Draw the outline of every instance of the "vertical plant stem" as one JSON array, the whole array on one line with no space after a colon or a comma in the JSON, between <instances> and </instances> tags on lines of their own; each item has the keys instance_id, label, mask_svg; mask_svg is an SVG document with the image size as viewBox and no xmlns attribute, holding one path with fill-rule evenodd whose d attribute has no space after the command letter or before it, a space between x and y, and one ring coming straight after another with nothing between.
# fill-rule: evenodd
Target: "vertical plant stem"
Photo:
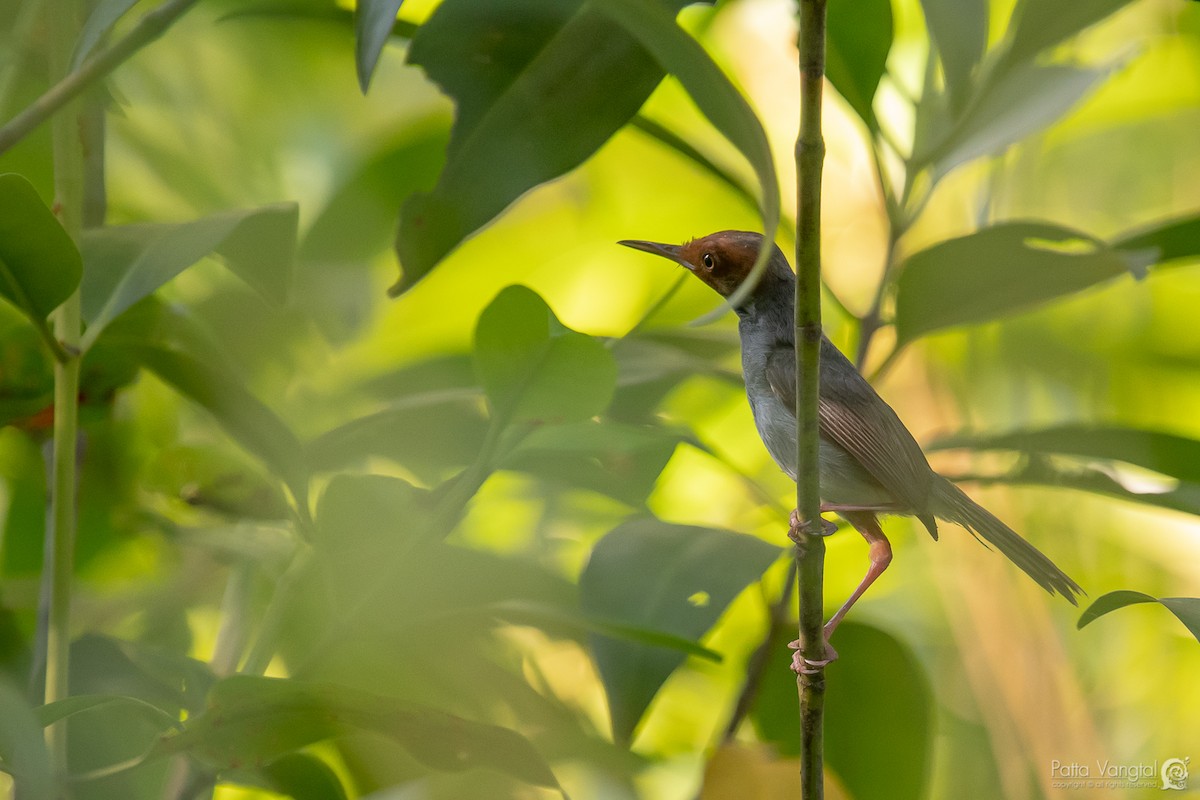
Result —
<instances>
[{"instance_id":1,"label":"vertical plant stem","mask_svg":"<svg viewBox=\"0 0 1200 800\"><path fill-rule=\"evenodd\" d=\"M76 488L78 425L78 397L80 366L78 351L81 329L80 300L78 290L53 313L54 336L64 348L67 357L55 362L54 431L50 509L50 561L43 569L50 580L45 693L46 704L63 699L69 695L70 611L77 509ZM55 210L68 235L77 240L81 231L84 188L83 150L80 135L79 103L69 103L54 117L52 131L54 170ZM50 49L52 75L66 74L72 47L78 32L80 8L77 0L64 0L51 15ZM46 736L53 762L60 775L65 774L67 763L65 720L47 727Z\"/></svg>"},{"instance_id":2,"label":"vertical plant stem","mask_svg":"<svg viewBox=\"0 0 1200 800\"><path fill-rule=\"evenodd\" d=\"M825 659L825 640L823 630L823 575L825 547L819 522L820 507L818 406L820 349L822 338L820 299L820 209L822 173L825 149L822 131L822 100L825 54L826 0L799 0L801 101L800 128L795 154L798 171L795 328L798 384L797 400L798 450L797 510L801 519L810 522L796 551L799 580L799 636L801 657L814 663ZM801 747L801 786L803 800L818 800L823 797L823 716L825 693L824 670L819 668L797 677L800 700Z\"/></svg>"}]
</instances>

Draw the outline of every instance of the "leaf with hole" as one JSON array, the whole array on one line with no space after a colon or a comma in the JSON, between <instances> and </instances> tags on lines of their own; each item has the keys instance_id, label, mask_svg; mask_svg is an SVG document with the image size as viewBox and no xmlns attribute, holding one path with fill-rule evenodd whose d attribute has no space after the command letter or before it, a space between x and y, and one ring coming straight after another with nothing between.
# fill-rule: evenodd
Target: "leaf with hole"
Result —
<instances>
[{"instance_id":1,"label":"leaf with hole","mask_svg":"<svg viewBox=\"0 0 1200 800\"><path fill-rule=\"evenodd\" d=\"M780 556L781 549L756 538L725 530L670 524L651 517L623 523L598 541L580 578L581 608L588 616L600 621L696 640L712 627L730 602ZM686 656L678 650L596 635L592 641L593 653L608 696L614 737L628 742L654 695Z\"/></svg>"}]
</instances>

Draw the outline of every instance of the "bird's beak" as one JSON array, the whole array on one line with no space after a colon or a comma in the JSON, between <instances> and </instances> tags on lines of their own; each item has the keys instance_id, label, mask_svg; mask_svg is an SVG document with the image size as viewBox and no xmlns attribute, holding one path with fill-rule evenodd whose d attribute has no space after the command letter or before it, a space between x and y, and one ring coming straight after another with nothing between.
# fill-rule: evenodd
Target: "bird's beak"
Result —
<instances>
[{"instance_id":1,"label":"bird's beak","mask_svg":"<svg viewBox=\"0 0 1200 800\"><path fill-rule=\"evenodd\" d=\"M682 247L678 245L671 245L641 240L620 240L618 244L664 257L679 264L689 270L694 271L694 267L683 258L681 254Z\"/></svg>"}]
</instances>

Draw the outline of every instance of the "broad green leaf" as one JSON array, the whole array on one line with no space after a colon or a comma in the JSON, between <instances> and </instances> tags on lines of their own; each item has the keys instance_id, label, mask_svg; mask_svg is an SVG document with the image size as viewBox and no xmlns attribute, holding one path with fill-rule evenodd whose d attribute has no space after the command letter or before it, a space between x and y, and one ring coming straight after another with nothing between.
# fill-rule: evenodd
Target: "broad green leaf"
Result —
<instances>
[{"instance_id":1,"label":"broad green leaf","mask_svg":"<svg viewBox=\"0 0 1200 800\"><path fill-rule=\"evenodd\" d=\"M661 472L681 442L694 440L688 433L651 426L639 426L608 422L586 421L539 427L500 463L499 467L529 472L549 482L597 491L634 506L642 506Z\"/></svg>"},{"instance_id":2,"label":"broad green leaf","mask_svg":"<svg viewBox=\"0 0 1200 800\"><path fill-rule=\"evenodd\" d=\"M1189 216L1156 222L1125 233L1115 239L1112 244L1114 248L1132 252L1140 252L1147 251L1153 254L1155 264L1184 259L1194 259L1200 257L1200 214L1194 214Z\"/></svg>"},{"instance_id":3,"label":"broad green leaf","mask_svg":"<svg viewBox=\"0 0 1200 800\"><path fill-rule=\"evenodd\" d=\"M541 298L524 286L510 286L500 292L480 316L475 333L475 368L489 400L495 418L504 421L571 421L585 419L603 411L610 401L615 383L616 367L611 355L601 343L593 338L564 328Z\"/></svg>"},{"instance_id":4,"label":"broad green leaf","mask_svg":"<svg viewBox=\"0 0 1200 800\"><path fill-rule=\"evenodd\" d=\"M0 174L0 296L10 302L45 332L47 316L65 300L79 284L82 272L82 260L74 243L29 181L15 173Z\"/></svg>"},{"instance_id":5,"label":"broad green leaf","mask_svg":"<svg viewBox=\"0 0 1200 800\"><path fill-rule=\"evenodd\" d=\"M947 92L954 101L955 107L961 107L969 95L973 72L982 59L988 40L989 5L987 0L922 0L921 4L930 38L935 46L942 65Z\"/></svg>"},{"instance_id":6,"label":"broad green leaf","mask_svg":"<svg viewBox=\"0 0 1200 800\"><path fill-rule=\"evenodd\" d=\"M751 583L756 581L782 550L754 537L723 530L669 524L650 517L621 524L598 542L580 578L581 609L596 620L697 640L710 629L730 602ZM599 636L593 639L593 653L608 696L614 738L628 742L650 702L668 676L685 660L683 652Z\"/></svg>"},{"instance_id":7,"label":"broad green leaf","mask_svg":"<svg viewBox=\"0 0 1200 800\"><path fill-rule=\"evenodd\" d=\"M12 775L18 795L29 800L53 800L58 797L53 770L46 748L42 726L20 692L5 680L0 679L0 759L5 771Z\"/></svg>"},{"instance_id":8,"label":"broad green leaf","mask_svg":"<svg viewBox=\"0 0 1200 800\"><path fill-rule=\"evenodd\" d=\"M1173 598L1158 598L1136 591L1122 590L1108 593L1098 598L1081 616L1076 627L1081 629L1098 618L1113 611L1130 605L1146 603L1158 603L1169 609L1185 626L1196 639L1200 642L1200 598L1177 597Z\"/></svg>"},{"instance_id":9,"label":"broad green leaf","mask_svg":"<svg viewBox=\"0 0 1200 800\"><path fill-rule=\"evenodd\" d=\"M161 726L164 730L179 726L178 720L151 703L137 697L118 695L89 694L72 696L59 701L38 707L34 712L42 726L48 726L60 720L85 712L110 706L126 706L144 714L148 719Z\"/></svg>"},{"instance_id":10,"label":"broad green leaf","mask_svg":"<svg viewBox=\"0 0 1200 800\"><path fill-rule=\"evenodd\" d=\"M1041 52L1103 19L1130 2L1130 0L1072 0L1068 3L1057 0L1020 0L1014 11L1010 26L1011 38L1006 59L1013 62L1031 60Z\"/></svg>"},{"instance_id":11,"label":"broad green leaf","mask_svg":"<svg viewBox=\"0 0 1200 800\"><path fill-rule=\"evenodd\" d=\"M293 433L279 417L249 392L237 378L219 371L181 352L146 344L129 344L128 349L144 366L182 394L209 411L234 439L248 451L263 461L270 470L287 484L300 508L306 508L308 477L303 448Z\"/></svg>"},{"instance_id":12,"label":"broad green leaf","mask_svg":"<svg viewBox=\"0 0 1200 800\"><path fill-rule=\"evenodd\" d=\"M88 57L107 33L111 31L119 19L135 5L139 0L99 0L94 6L79 36L71 62L71 70L77 69Z\"/></svg>"},{"instance_id":13,"label":"broad green leaf","mask_svg":"<svg viewBox=\"0 0 1200 800\"><path fill-rule=\"evenodd\" d=\"M294 752L283 755L261 768L271 788L294 800L346 800L347 795L338 776L326 762L311 754Z\"/></svg>"},{"instance_id":14,"label":"broad green leaf","mask_svg":"<svg viewBox=\"0 0 1200 800\"><path fill-rule=\"evenodd\" d=\"M842 781L849 795L857 800L914 800L927 796L927 783L931 773L936 705L929 679L909 646L883 629L849 620L840 625L833 640L840 658L828 668L825 725L825 752L827 763ZM786 666L791 656L781 640L768 657L778 659L766 671L761 693L750 715L761 738L774 745L781 754L791 756L800 753L799 727L796 723L796 680ZM870 758L872 769L862 769L863 759Z\"/></svg>"},{"instance_id":15,"label":"broad green leaf","mask_svg":"<svg viewBox=\"0 0 1200 800\"><path fill-rule=\"evenodd\" d=\"M1004 222L957 239L945 241L910 256L903 264L896 286L895 322L899 341L905 344L924 334L947 327L987 321L1066 295L1143 267L1145 262L1115 251L1087 234L1043 222Z\"/></svg>"},{"instance_id":16,"label":"broad green leaf","mask_svg":"<svg viewBox=\"0 0 1200 800\"><path fill-rule=\"evenodd\" d=\"M394 740L425 766L437 771L458 771L475 768L491 769L540 786L557 787L557 781L542 757L522 735L507 729L458 717L438 710L335 685L238 675L217 683L210 695L207 710L186 722L183 732L162 738L153 755L187 752L219 768L268 762L313 743L358 731L372 732Z\"/></svg>"},{"instance_id":17,"label":"broad green leaf","mask_svg":"<svg viewBox=\"0 0 1200 800\"><path fill-rule=\"evenodd\" d=\"M999 154L1013 144L1058 120L1091 91L1110 70L1054 64L1046 65L1023 63L1001 73L983 87L976 98L944 136L931 142L927 150L913 152L913 167L931 166L936 176L943 176L959 165L981 156Z\"/></svg>"},{"instance_id":18,"label":"broad green leaf","mask_svg":"<svg viewBox=\"0 0 1200 800\"><path fill-rule=\"evenodd\" d=\"M835 88L871 130L879 128L873 109L873 99L880 80L885 71L893 36L891 0L864 0L858 3L841 0L831 3L827 8L827 32L826 75Z\"/></svg>"},{"instance_id":19,"label":"broad green leaf","mask_svg":"<svg viewBox=\"0 0 1200 800\"><path fill-rule=\"evenodd\" d=\"M583 0L445 0L418 31L408 52L408 62L421 67L456 102L456 119L443 171L433 192L410 197L402 209L396 247L403 273L391 293L406 292L462 241L494 218L523 193L580 165L634 116L664 75L663 70L629 33ZM686 4L686 0L669 0L672 13Z\"/></svg>"},{"instance_id":20,"label":"broad green leaf","mask_svg":"<svg viewBox=\"0 0 1200 800\"><path fill-rule=\"evenodd\" d=\"M82 294L83 315L88 327L82 345L87 350L108 324L138 301L147 296L211 252L223 256L230 269L269 300L280 304L286 299L291 283L298 219L298 207L291 203L228 212L181 224L139 224L96 228L85 233L82 244L85 266Z\"/></svg>"},{"instance_id":21,"label":"broad green leaf","mask_svg":"<svg viewBox=\"0 0 1200 800\"><path fill-rule=\"evenodd\" d=\"M356 38L355 57L358 80L362 92L366 94L383 48L390 36L399 10L404 0L358 0L355 10L355 32Z\"/></svg>"},{"instance_id":22,"label":"broad green leaf","mask_svg":"<svg viewBox=\"0 0 1200 800\"><path fill-rule=\"evenodd\" d=\"M696 105L714 126L740 151L757 175L761 194L759 202L765 242L773 242L778 226L780 213L779 189L772 152L763 127L744 97L710 58L699 43L675 23L673 16L660 3L647 3L640 0L597 0L599 10L625 27L660 64L683 85ZM728 305L736 306L754 287L771 254L771 247L764 247L759 253L749 278L728 300Z\"/></svg>"}]
</instances>

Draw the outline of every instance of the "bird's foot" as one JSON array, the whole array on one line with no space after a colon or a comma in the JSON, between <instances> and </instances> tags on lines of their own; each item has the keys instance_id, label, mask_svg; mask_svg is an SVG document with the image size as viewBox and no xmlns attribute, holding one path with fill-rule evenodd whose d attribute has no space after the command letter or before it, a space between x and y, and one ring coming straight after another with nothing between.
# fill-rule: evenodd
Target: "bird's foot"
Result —
<instances>
[{"instance_id":1,"label":"bird's foot","mask_svg":"<svg viewBox=\"0 0 1200 800\"><path fill-rule=\"evenodd\" d=\"M809 675L815 674L838 658L838 653L826 639L825 644L825 658L814 660L807 659L799 652L800 644L799 639L789 643L788 647L796 651L793 656L791 669L798 674Z\"/></svg>"},{"instance_id":2,"label":"bird's foot","mask_svg":"<svg viewBox=\"0 0 1200 800\"><path fill-rule=\"evenodd\" d=\"M789 519L789 528L788 537L797 545L801 547L805 536L829 536L836 532L838 528L837 524L818 516L816 521L801 520L798 511L794 509L791 513Z\"/></svg>"}]
</instances>

